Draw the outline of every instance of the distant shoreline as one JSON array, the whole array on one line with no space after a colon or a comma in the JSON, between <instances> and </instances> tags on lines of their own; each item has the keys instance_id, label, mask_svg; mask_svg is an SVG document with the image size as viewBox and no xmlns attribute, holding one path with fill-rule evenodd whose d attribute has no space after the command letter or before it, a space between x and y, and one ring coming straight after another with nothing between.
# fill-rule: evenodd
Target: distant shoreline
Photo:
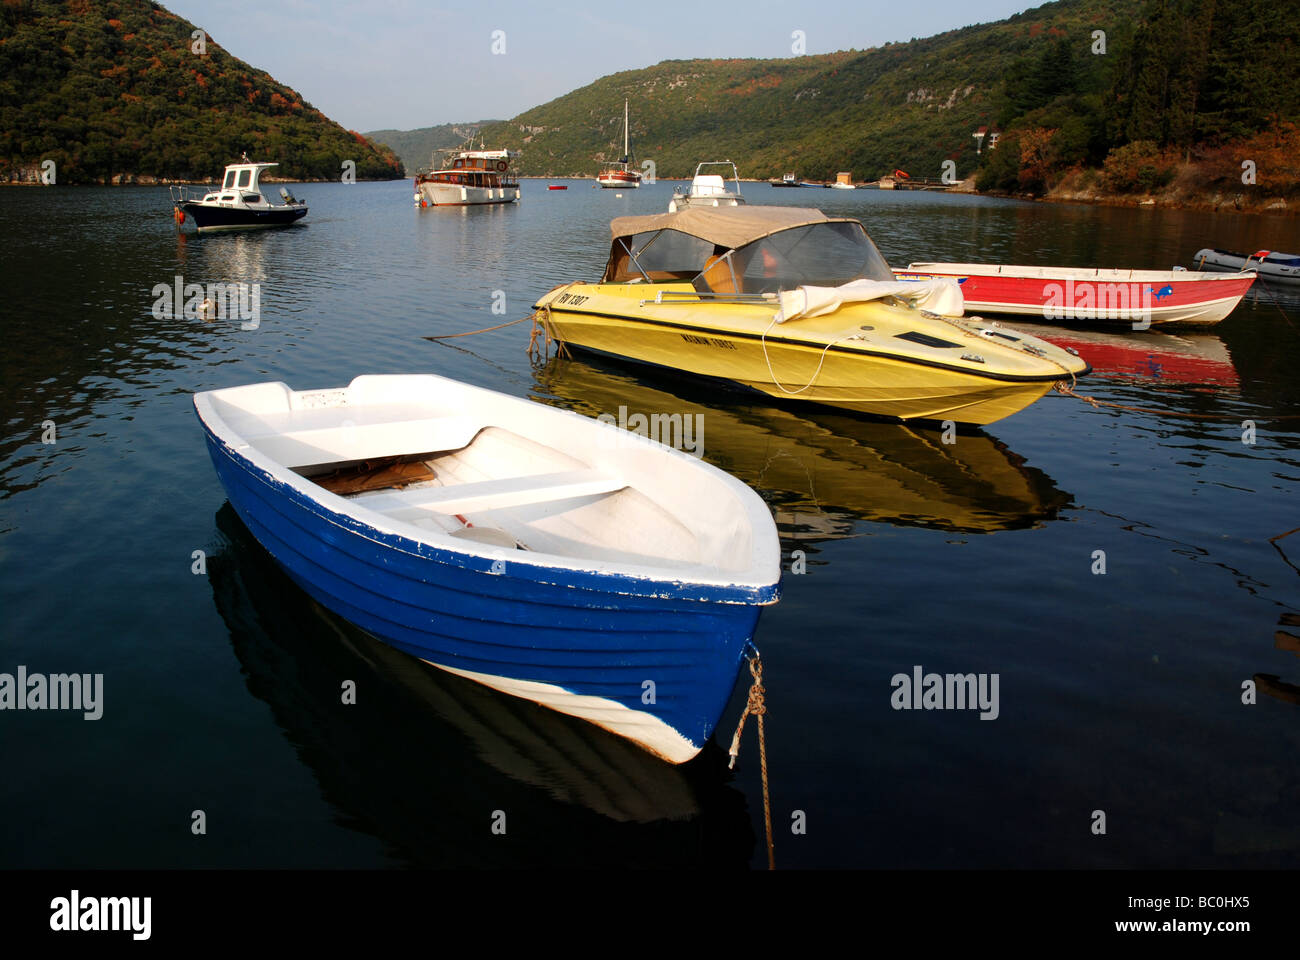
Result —
<instances>
[{"instance_id":1,"label":"distant shoreline","mask_svg":"<svg viewBox=\"0 0 1300 960\"><path fill-rule=\"evenodd\" d=\"M169 186L173 185L196 186L218 186L221 178L199 179L184 179L156 178L148 176L117 175L110 181L84 181L67 184L44 184L40 180L22 179L0 179L0 187L95 186ZM296 183L301 184L342 182L336 178L297 179L261 176L260 183ZM357 177L355 182L382 183L410 179L408 176L378 179Z\"/></svg>"},{"instance_id":2,"label":"distant shoreline","mask_svg":"<svg viewBox=\"0 0 1300 960\"><path fill-rule=\"evenodd\" d=\"M1198 196L1170 196L1158 194L1110 194L1093 191L1057 190L1041 196L990 191L974 195L1041 203L1084 205L1124 208L1279 216L1300 216L1300 203L1292 204L1284 197L1268 196L1250 200L1243 194L1226 194L1214 193Z\"/></svg>"},{"instance_id":3,"label":"distant shoreline","mask_svg":"<svg viewBox=\"0 0 1300 960\"><path fill-rule=\"evenodd\" d=\"M1271 195L1253 198L1247 193L1211 193L1196 196L1161 194L1111 194L1091 188L1079 189L1063 185L1042 196L998 191L981 192L971 189L957 189L933 192L1016 200L1038 203L1053 203L1160 210L1174 210L1292 217L1300 215L1300 202L1290 202L1287 198ZM218 186L218 180L159 178L146 175L118 174L109 181L90 181L52 186ZM340 183L336 178L298 179L264 176L262 183L291 184ZM571 180L597 182L597 176L545 175L520 175L519 180L542 181ZM0 179L0 187L38 187L51 186L30 178ZM357 178L357 183L383 183L412 179L412 174L380 179ZM657 177L657 181L689 184L691 177ZM772 183L771 178L741 178L741 183L750 184ZM855 183L856 189L876 189L876 180ZM825 186L809 181L803 189L816 190Z\"/></svg>"}]
</instances>

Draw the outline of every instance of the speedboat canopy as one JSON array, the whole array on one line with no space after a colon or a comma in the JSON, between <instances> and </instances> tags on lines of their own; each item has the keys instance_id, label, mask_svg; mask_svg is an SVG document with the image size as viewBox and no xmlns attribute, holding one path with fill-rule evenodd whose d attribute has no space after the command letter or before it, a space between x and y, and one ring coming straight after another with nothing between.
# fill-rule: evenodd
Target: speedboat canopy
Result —
<instances>
[{"instance_id":1,"label":"speedboat canopy","mask_svg":"<svg viewBox=\"0 0 1300 960\"><path fill-rule=\"evenodd\" d=\"M617 218L610 223L613 239L604 282L643 282L690 281L700 293L727 294L753 294L772 293L805 285L837 286L859 279L893 281L892 271L858 220L829 217L815 209L767 206L759 207L688 207L675 213Z\"/></svg>"}]
</instances>

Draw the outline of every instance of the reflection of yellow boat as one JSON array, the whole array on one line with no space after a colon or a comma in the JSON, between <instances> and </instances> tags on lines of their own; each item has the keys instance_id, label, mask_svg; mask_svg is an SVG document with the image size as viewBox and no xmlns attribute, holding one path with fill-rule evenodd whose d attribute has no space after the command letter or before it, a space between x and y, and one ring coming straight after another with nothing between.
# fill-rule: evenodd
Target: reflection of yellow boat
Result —
<instances>
[{"instance_id":1,"label":"reflection of yellow boat","mask_svg":"<svg viewBox=\"0 0 1300 960\"><path fill-rule=\"evenodd\" d=\"M748 385L772 396L797 398L885 417L986 424L1015 413L1043 395L1056 382L1088 371L1087 363L1051 343L974 319L960 319L960 293L947 280L917 285L897 282L860 223L802 207L690 207L677 213L615 218L610 258L600 282L570 284L552 290L537 302L551 333L568 345Z\"/></svg>"},{"instance_id":2,"label":"reflection of yellow boat","mask_svg":"<svg viewBox=\"0 0 1300 960\"><path fill-rule=\"evenodd\" d=\"M706 458L759 490L772 508L785 540L823 540L851 535L856 519L975 533L1037 526L1071 501L1050 479L985 434L959 433L952 444L943 444L941 433L892 423L875 422L822 409L732 404L709 389L687 390L673 395L639 381L626 370L602 369L581 360L554 358L538 371L534 399L634 425L636 413L665 424L674 417L693 429L682 432L701 445ZM675 438L661 435L657 439L671 444Z\"/></svg>"}]
</instances>

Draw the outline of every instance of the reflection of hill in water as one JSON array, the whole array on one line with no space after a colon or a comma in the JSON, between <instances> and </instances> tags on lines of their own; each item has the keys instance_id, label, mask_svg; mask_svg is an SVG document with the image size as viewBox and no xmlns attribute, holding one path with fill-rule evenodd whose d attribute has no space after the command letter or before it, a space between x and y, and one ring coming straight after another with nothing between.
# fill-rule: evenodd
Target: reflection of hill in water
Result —
<instances>
[{"instance_id":1,"label":"reflection of hill in water","mask_svg":"<svg viewBox=\"0 0 1300 960\"><path fill-rule=\"evenodd\" d=\"M747 866L755 839L743 794L729 786L724 753L712 743L692 762L677 768L589 724L440 671L386 645L318 606L289 580L226 504L216 516L227 546L208 561L216 604L230 630L233 648L246 673L250 691L270 705L276 720L349 826L385 839L394 857L413 865L439 867L554 865ZM506 836L490 833L495 810L506 811ZM356 705L341 703L343 681L356 681Z\"/></svg>"},{"instance_id":2,"label":"reflection of hill in water","mask_svg":"<svg viewBox=\"0 0 1300 960\"><path fill-rule=\"evenodd\" d=\"M822 409L773 406L736 392L716 390L682 379L643 380L627 365L556 357L537 370L533 398L591 415L608 414L617 418L621 405L631 413L702 415L704 458L760 491L774 512L784 539L817 540L848 536L857 519L972 533L1033 527L1053 518L1072 500L1045 475L983 432L959 432L953 445L941 443L941 431L866 419ZM673 394L651 385L656 382L669 386Z\"/></svg>"}]
</instances>

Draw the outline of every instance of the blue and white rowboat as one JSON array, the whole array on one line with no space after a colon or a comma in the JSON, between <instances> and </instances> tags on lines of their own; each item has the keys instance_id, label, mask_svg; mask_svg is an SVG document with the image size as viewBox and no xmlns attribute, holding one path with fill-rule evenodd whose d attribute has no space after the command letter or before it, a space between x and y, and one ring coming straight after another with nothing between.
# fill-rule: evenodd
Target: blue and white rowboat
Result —
<instances>
[{"instance_id":1,"label":"blue and white rowboat","mask_svg":"<svg viewBox=\"0 0 1300 960\"><path fill-rule=\"evenodd\" d=\"M710 738L731 693L762 607L779 598L780 547L765 502L740 481L698 459L594 419L435 376L362 376L345 388L294 392L278 381L198 393L194 402L218 476L242 521L295 581L320 603L396 647L443 669L605 727L673 763L690 760Z\"/></svg>"}]
</instances>

